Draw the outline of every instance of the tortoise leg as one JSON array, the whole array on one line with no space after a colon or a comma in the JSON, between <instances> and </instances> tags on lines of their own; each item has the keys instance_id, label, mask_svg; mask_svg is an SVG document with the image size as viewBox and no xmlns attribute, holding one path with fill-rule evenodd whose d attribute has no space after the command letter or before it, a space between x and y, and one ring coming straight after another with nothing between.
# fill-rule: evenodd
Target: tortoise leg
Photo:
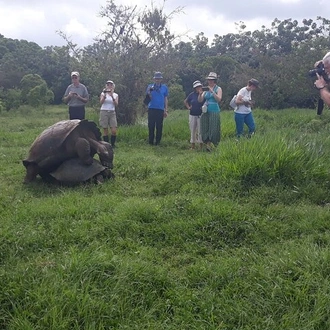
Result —
<instances>
[{"instance_id":1,"label":"tortoise leg","mask_svg":"<svg viewBox=\"0 0 330 330\"><path fill-rule=\"evenodd\" d=\"M26 167L26 175L24 179L23 183L29 183L35 180L37 175L39 172L39 168L37 164L33 163L27 163L29 164L24 164Z\"/></svg>"},{"instance_id":2,"label":"tortoise leg","mask_svg":"<svg viewBox=\"0 0 330 330\"><path fill-rule=\"evenodd\" d=\"M91 165L93 163L93 159L91 156L91 151L90 144L87 139L83 138L78 138L75 145L76 150L79 158L83 163L87 165Z\"/></svg>"}]
</instances>

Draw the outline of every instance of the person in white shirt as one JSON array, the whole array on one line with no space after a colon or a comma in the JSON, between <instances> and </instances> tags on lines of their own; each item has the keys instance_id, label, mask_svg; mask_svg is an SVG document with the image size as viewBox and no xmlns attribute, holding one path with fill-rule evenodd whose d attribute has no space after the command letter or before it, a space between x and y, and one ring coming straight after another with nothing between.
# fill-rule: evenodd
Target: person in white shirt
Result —
<instances>
[{"instance_id":1,"label":"person in white shirt","mask_svg":"<svg viewBox=\"0 0 330 330\"><path fill-rule=\"evenodd\" d=\"M119 98L118 94L114 92L115 86L114 82L109 79L106 83L106 88L102 92L100 96L100 105L101 103L99 123L103 130L103 140L109 143L109 132L108 128L110 127L111 133L110 142L113 148L115 145L117 133L117 126L116 107L118 106Z\"/></svg>"},{"instance_id":2,"label":"person in white shirt","mask_svg":"<svg viewBox=\"0 0 330 330\"><path fill-rule=\"evenodd\" d=\"M236 132L238 139L243 133L245 123L249 130L248 134L249 138L255 131L255 124L251 108L254 104L251 98L251 93L259 87L259 81L253 78L248 81L247 86L240 89L237 95L235 102L237 106L235 110L234 109L235 114Z\"/></svg>"}]
</instances>

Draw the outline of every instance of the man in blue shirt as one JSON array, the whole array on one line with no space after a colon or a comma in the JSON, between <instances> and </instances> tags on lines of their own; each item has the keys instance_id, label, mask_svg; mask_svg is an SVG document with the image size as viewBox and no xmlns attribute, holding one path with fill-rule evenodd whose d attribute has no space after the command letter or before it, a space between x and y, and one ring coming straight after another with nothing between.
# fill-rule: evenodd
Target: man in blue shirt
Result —
<instances>
[{"instance_id":1,"label":"man in blue shirt","mask_svg":"<svg viewBox=\"0 0 330 330\"><path fill-rule=\"evenodd\" d=\"M149 144L154 146L154 142L158 146L162 137L163 119L167 117L168 111L168 87L164 84L162 82L163 77L161 72L155 72L153 79L154 79L154 83L147 86L146 94L148 94L150 98L150 101L148 105L148 118L149 140ZM155 134L155 129L156 131L156 137Z\"/></svg>"}]
</instances>

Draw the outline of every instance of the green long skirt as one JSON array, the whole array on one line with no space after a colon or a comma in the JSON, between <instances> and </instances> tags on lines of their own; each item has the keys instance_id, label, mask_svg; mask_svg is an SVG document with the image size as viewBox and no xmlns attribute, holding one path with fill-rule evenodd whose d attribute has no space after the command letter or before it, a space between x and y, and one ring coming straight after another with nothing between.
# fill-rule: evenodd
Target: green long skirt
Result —
<instances>
[{"instance_id":1,"label":"green long skirt","mask_svg":"<svg viewBox=\"0 0 330 330\"><path fill-rule=\"evenodd\" d=\"M211 142L215 145L218 145L220 141L221 128L220 121L220 113L218 112L207 112L202 114L200 122L201 128L201 133L202 139L204 143Z\"/></svg>"}]
</instances>

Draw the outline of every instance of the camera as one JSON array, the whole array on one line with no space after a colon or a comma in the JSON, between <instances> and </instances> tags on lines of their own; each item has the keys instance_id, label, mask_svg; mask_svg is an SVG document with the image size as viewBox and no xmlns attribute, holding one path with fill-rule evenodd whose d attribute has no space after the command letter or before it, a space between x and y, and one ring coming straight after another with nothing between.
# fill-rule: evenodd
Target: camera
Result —
<instances>
[{"instance_id":1,"label":"camera","mask_svg":"<svg viewBox=\"0 0 330 330\"><path fill-rule=\"evenodd\" d=\"M203 86L202 89L202 91L209 91L209 87L205 86Z\"/></svg>"},{"instance_id":2,"label":"camera","mask_svg":"<svg viewBox=\"0 0 330 330\"><path fill-rule=\"evenodd\" d=\"M321 62L316 66L317 67L308 71L308 75L311 77L315 77L317 74L323 77L323 78L326 82L330 82L330 80L325 70L323 62Z\"/></svg>"},{"instance_id":3,"label":"camera","mask_svg":"<svg viewBox=\"0 0 330 330\"><path fill-rule=\"evenodd\" d=\"M103 90L103 93L111 92L111 90Z\"/></svg>"}]
</instances>

